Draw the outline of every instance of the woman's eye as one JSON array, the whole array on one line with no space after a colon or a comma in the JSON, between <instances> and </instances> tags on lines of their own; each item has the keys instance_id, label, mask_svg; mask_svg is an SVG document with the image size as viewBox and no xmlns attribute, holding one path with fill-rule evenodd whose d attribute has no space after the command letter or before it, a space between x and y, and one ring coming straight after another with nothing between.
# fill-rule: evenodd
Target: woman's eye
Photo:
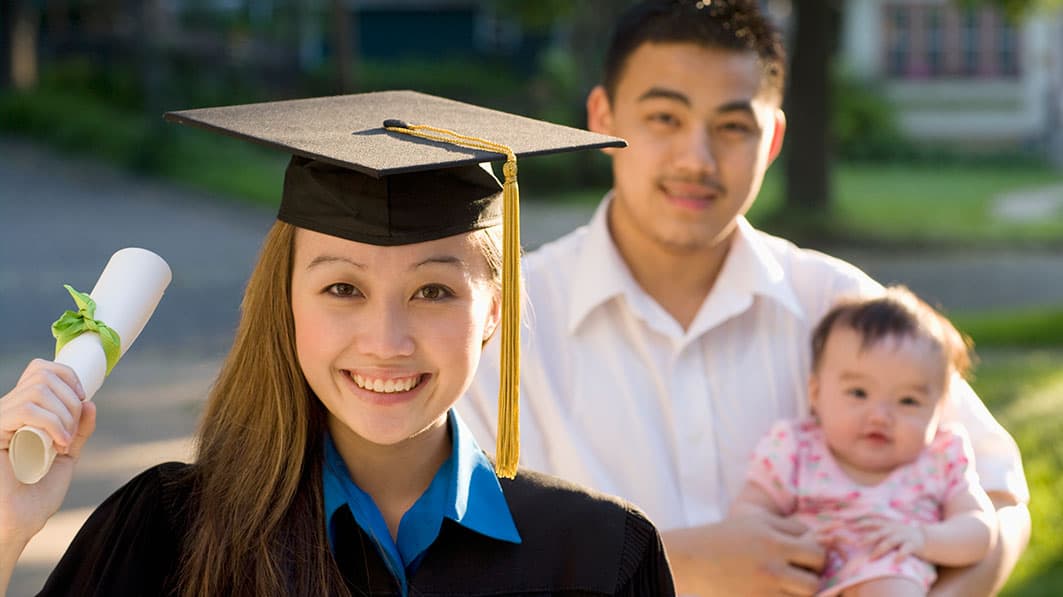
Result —
<instances>
[{"instance_id":1,"label":"woman's eye","mask_svg":"<svg viewBox=\"0 0 1063 597\"><path fill-rule=\"evenodd\" d=\"M428 285L418 289L415 295L415 298L423 299L433 301L444 299L454 295L447 287L439 285Z\"/></svg>"},{"instance_id":2,"label":"woman's eye","mask_svg":"<svg viewBox=\"0 0 1063 597\"><path fill-rule=\"evenodd\" d=\"M326 292L338 297L350 297L358 294L357 288L350 284L346 283L336 283L326 287Z\"/></svg>"}]
</instances>

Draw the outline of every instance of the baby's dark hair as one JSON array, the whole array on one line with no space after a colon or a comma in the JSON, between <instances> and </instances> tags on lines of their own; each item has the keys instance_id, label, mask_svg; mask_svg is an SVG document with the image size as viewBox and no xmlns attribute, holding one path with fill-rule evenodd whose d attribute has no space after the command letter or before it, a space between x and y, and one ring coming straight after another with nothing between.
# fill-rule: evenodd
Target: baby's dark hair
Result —
<instances>
[{"instance_id":1,"label":"baby's dark hair","mask_svg":"<svg viewBox=\"0 0 1063 597\"><path fill-rule=\"evenodd\" d=\"M627 9L620 17L613 32L604 62L603 85L610 100L614 99L617 86L629 56L645 43L692 43L706 48L754 52L758 57L764 73L764 86L777 94L781 103L785 80L786 56L779 32L762 13L756 0L644 0Z\"/></svg>"},{"instance_id":2,"label":"baby's dark hair","mask_svg":"<svg viewBox=\"0 0 1063 597\"><path fill-rule=\"evenodd\" d=\"M841 300L822 318L812 334L812 370L818 371L827 340L832 330L839 326L846 326L862 335L862 350L886 338L915 338L926 339L939 349L946 364L965 378L972 368L973 358L970 339L958 331L950 321L904 286L889 286L883 295L875 298L854 298Z\"/></svg>"}]
</instances>

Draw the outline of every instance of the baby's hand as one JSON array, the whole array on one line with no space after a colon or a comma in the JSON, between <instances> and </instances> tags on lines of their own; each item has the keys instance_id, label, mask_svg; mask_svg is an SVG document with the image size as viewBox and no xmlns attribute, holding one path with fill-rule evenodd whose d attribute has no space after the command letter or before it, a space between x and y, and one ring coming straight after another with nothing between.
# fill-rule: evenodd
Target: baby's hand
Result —
<instances>
[{"instance_id":1,"label":"baby's hand","mask_svg":"<svg viewBox=\"0 0 1063 597\"><path fill-rule=\"evenodd\" d=\"M926 539L922 524L913 525L905 522L876 518L862 523L858 529L864 536L864 544L872 547L870 555L871 560L877 560L892 551L896 550L895 561L900 561L910 555L920 555L925 545Z\"/></svg>"}]
</instances>

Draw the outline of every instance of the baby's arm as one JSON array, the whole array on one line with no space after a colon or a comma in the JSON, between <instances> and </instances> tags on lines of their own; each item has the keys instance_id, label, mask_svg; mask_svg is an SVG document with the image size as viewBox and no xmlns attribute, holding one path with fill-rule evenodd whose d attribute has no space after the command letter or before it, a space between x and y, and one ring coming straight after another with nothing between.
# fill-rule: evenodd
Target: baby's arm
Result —
<instances>
[{"instance_id":1,"label":"baby's arm","mask_svg":"<svg viewBox=\"0 0 1063 597\"><path fill-rule=\"evenodd\" d=\"M862 529L868 532L867 543L874 546L870 558L875 559L895 550L898 560L910 554L934 564L948 566L966 566L979 562L989 551L996 536L995 514L989 498L978 485L972 484L969 488L955 493L944 505L944 520L937 523L918 525L896 521L876 520L863 525Z\"/></svg>"},{"instance_id":2,"label":"baby's arm","mask_svg":"<svg viewBox=\"0 0 1063 597\"><path fill-rule=\"evenodd\" d=\"M965 491L959 491L944 504L944 520L939 523L923 526L925 543L921 552L916 554L932 563L948 566L963 566L973 564L981 560L989 551L996 537L996 515L991 501L979 485L973 484Z\"/></svg>"}]
</instances>

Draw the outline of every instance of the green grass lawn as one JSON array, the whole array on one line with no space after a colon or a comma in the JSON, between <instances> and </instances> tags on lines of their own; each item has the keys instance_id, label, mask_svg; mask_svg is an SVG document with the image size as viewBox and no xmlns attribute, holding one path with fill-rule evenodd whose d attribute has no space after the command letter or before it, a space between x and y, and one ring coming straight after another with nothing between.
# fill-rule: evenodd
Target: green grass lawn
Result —
<instances>
[{"instance_id":1,"label":"green grass lawn","mask_svg":"<svg viewBox=\"0 0 1063 597\"><path fill-rule=\"evenodd\" d=\"M843 231L846 238L925 243L1058 242L1063 238L1063 207L1053 217L1024 222L1007 221L993 214L993 199L1003 193L1049 185L1063 185L1063 174L1043 167L1008 165L896 165L842 164L837 167L834 178L836 205L829 224ZM782 205L781 171L772 170L750 218L771 220Z\"/></svg>"},{"instance_id":2,"label":"green grass lawn","mask_svg":"<svg viewBox=\"0 0 1063 597\"><path fill-rule=\"evenodd\" d=\"M1030 509L1033 523L1033 531L1029 547L1006 586L1003 595L1031 597L1063 595L1063 473L1063 348L1048 349L1015 349L984 351L973 385L997 418L1014 436L1023 455L1026 475L1031 489Z\"/></svg>"},{"instance_id":3,"label":"green grass lawn","mask_svg":"<svg viewBox=\"0 0 1063 597\"><path fill-rule=\"evenodd\" d=\"M980 358L972 384L995 416L1013 435L1023 455L1026 475L1031 489L1030 509L1033 522L1033 531L1029 547L1002 594L1029 597L1063 595L1063 499L1063 403L1063 309L1026 311L1014 313L968 314L954 317L955 325L974 339Z\"/></svg>"}]
</instances>

